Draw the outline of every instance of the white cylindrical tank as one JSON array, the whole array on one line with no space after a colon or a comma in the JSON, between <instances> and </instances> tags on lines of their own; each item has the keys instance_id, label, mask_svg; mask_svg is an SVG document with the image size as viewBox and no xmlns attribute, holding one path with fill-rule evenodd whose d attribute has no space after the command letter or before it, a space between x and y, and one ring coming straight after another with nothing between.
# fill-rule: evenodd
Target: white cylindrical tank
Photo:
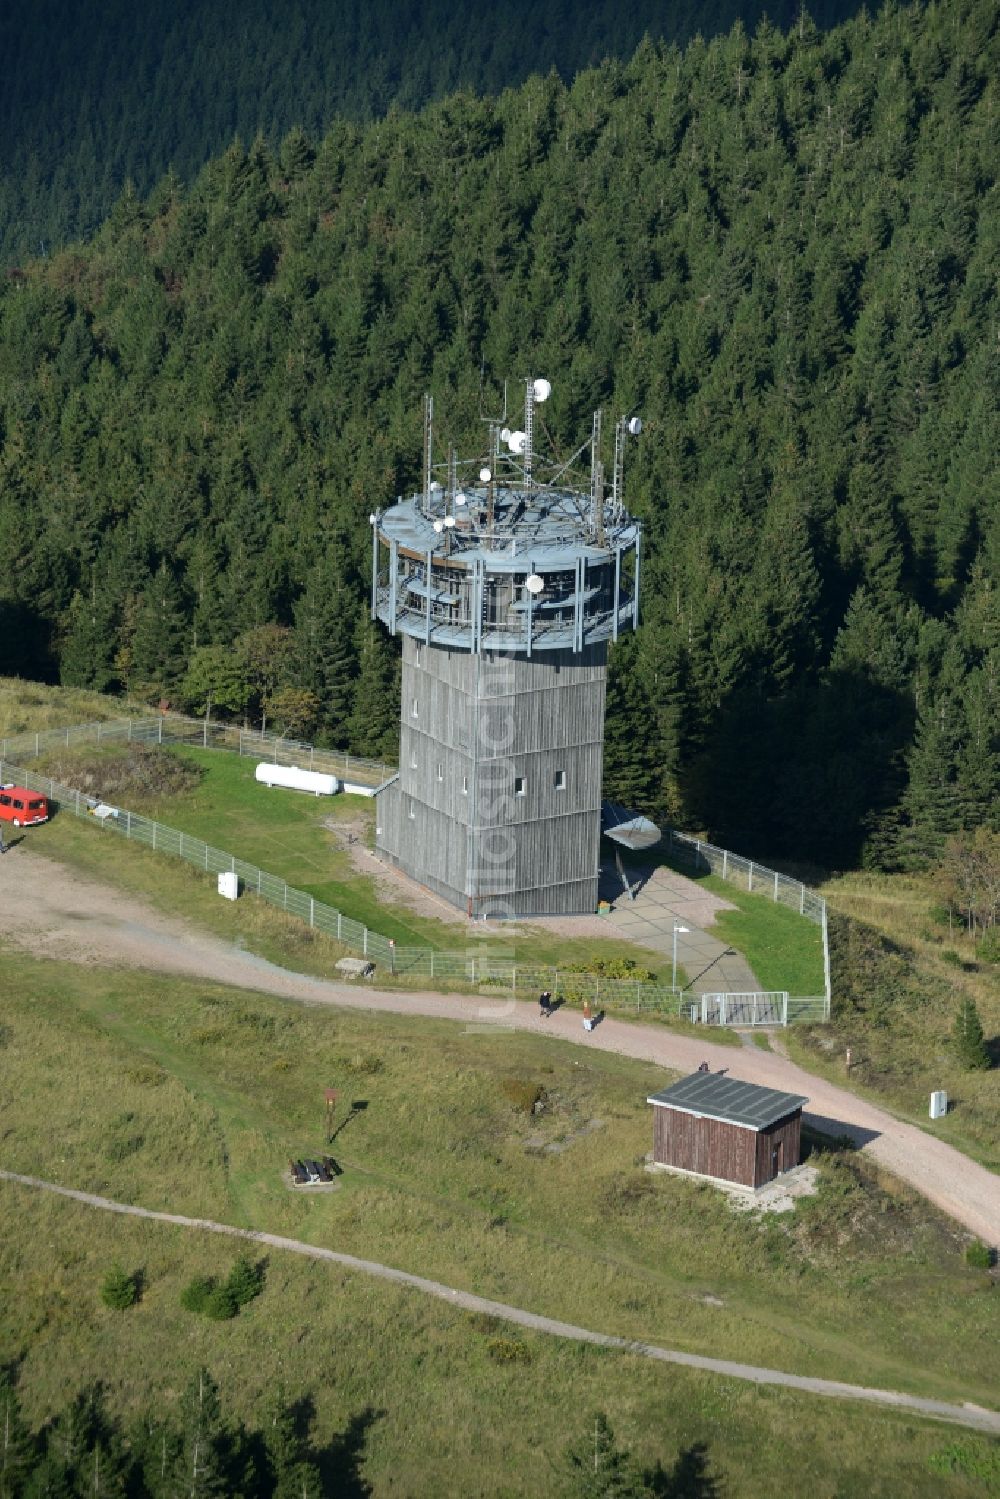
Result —
<instances>
[{"instance_id":1,"label":"white cylindrical tank","mask_svg":"<svg viewBox=\"0 0 1000 1499\"><path fill-rule=\"evenodd\" d=\"M329 774L269 763L261 763L256 766L255 775L256 780L270 786L279 786L307 791L319 796L336 794L340 788L337 777Z\"/></svg>"}]
</instances>

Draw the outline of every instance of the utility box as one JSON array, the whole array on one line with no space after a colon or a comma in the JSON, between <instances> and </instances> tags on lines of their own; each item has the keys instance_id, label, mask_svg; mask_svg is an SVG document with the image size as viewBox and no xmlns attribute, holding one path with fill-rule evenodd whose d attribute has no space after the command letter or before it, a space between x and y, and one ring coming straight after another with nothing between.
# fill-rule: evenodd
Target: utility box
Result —
<instances>
[{"instance_id":1,"label":"utility box","mask_svg":"<svg viewBox=\"0 0 1000 1499\"><path fill-rule=\"evenodd\" d=\"M947 1114L948 1106L948 1094L944 1091L934 1091L930 1096L930 1108L929 1113L931 1119L937 1119L943 1117Z\"/></svg>"},{"instance_id":2,"label":"utility box","mask_svg":"<svg viewBox=\"0 0 1000 1499\"><path fill-rule=\"evenodd\" d=\"M238 898L239 890L238 875L234 872L224 872L218 874L218 894L234 902Z\"/></svg>"}]
</instances>

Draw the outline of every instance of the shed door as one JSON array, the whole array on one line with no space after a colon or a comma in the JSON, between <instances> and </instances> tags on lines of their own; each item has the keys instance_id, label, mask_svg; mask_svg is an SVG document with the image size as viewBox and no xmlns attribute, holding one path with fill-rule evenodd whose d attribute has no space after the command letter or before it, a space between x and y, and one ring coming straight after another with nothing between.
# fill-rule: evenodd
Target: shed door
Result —
<instances>
[{"instance_id":1,"label":"shed door","mask_svg":"<svg viewBox=\"0 0 1000 1499\"><path fill-rule=\"evenodd\" d=\"M780 1137L772 1146L771 1155L771 1166L770 1179L772 1179L782 1172L784 1168L783 1163L783 1149L784 1139Z\"/></svg>"}]
</instances>

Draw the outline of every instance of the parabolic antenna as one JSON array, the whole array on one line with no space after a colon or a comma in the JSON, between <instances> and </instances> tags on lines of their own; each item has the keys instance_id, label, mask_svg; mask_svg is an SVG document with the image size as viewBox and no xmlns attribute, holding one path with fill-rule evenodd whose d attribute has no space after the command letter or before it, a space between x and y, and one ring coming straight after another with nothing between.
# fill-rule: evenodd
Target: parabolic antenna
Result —
<instances>
[{"instance_id":1,"label":"parabolic antenna","mask_svg":"<svg viewBox=\"0 0 1000 1499\"><path fill-rule=\"evenodd\" d=\"M430 485L431 492L436 493L440 493L442 489L442 484L438 481L433 481Z\"/></svg>"},{"instance_id":2,"label":"parabolic antenna","mask_svg":"<svg viewBox=\"0 0 1000 1499\"><path fill-rule=\"evenodd\" d=\"M463 491L455 494L455 504L458 506L464 506L467 502L467 498Z\"/></svg>"},{"instance_id":3,"label":"parabolic antenna","mask_svg":"<svg viewBox=\"0 0 1000 1499\"><path fill-rule=\"evenodd\" d=\"M544 588L544 581L542 577L532 572L527 578L525 582L525 586L528 592L534 596L540 595Z\"/></svg>"},{"instance_id":4,"label":"parabolic antenna","mask_svg":"<svg viewBox=\"0 0 1000 1499\"><path fill-rule=\"evenodd\" d=\"M526 443L526 434L522 431L518 430L510 433L508 440L508 445L511 453L517 456L521 455L524 451Z\"/></svg>"},{"instance_id":5,"label":"parabolic antenna","mask_svg":"<svg viewBox=\"0 0 1000 1499\"><path fill-rule=\"evenodd\" d=\"M628 430L631 435L637 436L641 433L643 424L639 417L635 416L628 421Z\"/></svg>"},{"instance_id":6,"label":"parabolic antenna","mask_svg":"<svg viewBox=\"0 0 1000 1499\"><path fill-rule=\"evenodd\" d=\"M488 483L492 477L491 471L488 467L480 468L479 475L480 481L484 483Z\"/></svg>"},{"instance_id":7,"label":"parabolic antenna","mask_svg":"<svg viewBox=\"0 0 1000 1499\"><path fill-rule=\"evenodd\" d=\"M535 402L542 405L549 397L551 393L551 383L542 377L533 381L533 393Z\"/></svg>"},{"instance_id":8,"label":"parabolic antenna","mask_svg":"<svg viewBox=\"0 0 1000 1499\"><path fill-rule=\"evenodd\" d=\"M510 427L505 427L501 429L500 438L504 443L509 443L512 434Z\"/></svg>"},{"instance_id":9,"label":"parabolic antenna","mask_svg":"<svg viewBox=\"0 0 1000 1499\"><path fill-rule=\"evenodd\" d=\"M444 525L449 528L454 527L456 523L455 516L449 514L444 519Z\"/></svg>"},{"instance_id":10,"label":"parabolic antenna","mask_svg":"<svg viewBox=\"0 0 1000 1499\"><path fill-rule=\"evenodd\" d=\"M443 520L437 519L433 523L433 528L436 533L441 533L444 528Z\"/></svg>"}]
</instances>

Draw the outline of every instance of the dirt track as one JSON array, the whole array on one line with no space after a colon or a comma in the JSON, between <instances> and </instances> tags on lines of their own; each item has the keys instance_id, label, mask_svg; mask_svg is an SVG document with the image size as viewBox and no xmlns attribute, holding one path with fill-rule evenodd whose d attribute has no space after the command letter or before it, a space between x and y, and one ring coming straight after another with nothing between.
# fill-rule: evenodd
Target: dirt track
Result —
<instances>
[{"instance_id":1,"label":"dirt track","mask_svg":"<svg viewBox=\"0 0 1000 1499\"><path fill-rule=\"evenodd\" d=\"M82 877L20 844L0 860L0 940L45 956L97 965L132 967L212 980L303 1002L467 1021L469 1025L526 1029L660 1063L666 1068L693 1071L703 1059L744 1079L809 1097L806 1117L830 1133L852 1133L879 1164L910 1184L986 1243L1000 1246L1000 1179L927 1132L893 1118L888 1112L808 1073L781 1056L752 1049L738 1050L675 1034L662 1027L606 1019L586 1038L576 1012L559 1012L543 1022L534 1004L505 1002L494 996L461 996L360 989L287 971L158 912L106 885Z\"/></svg>"},{"instance_id":2,"label":"dirt track","mask_svg":"<svg viewBox=\"0 0 1000 1499\"><path fill-rule=\"evenodd\" d=\"M500 1318L527 1328L579 1342L616 1349L636 1356L693 1368L762 1385L778 1385L829 1398L858 1400L910 1411L1000 1436L1000 1413L967 1402L960 1406L924 1397L802 1375L688 1353L595 1331L501 1303L380 1263L270 1233L148 1209L64 1187L37 1178L0 1170L0 1180L58 1195L96 1209L192 1229L235 1237L336 1265L411 1288L460 1308Z\"/></svg>"}]
</instances>

